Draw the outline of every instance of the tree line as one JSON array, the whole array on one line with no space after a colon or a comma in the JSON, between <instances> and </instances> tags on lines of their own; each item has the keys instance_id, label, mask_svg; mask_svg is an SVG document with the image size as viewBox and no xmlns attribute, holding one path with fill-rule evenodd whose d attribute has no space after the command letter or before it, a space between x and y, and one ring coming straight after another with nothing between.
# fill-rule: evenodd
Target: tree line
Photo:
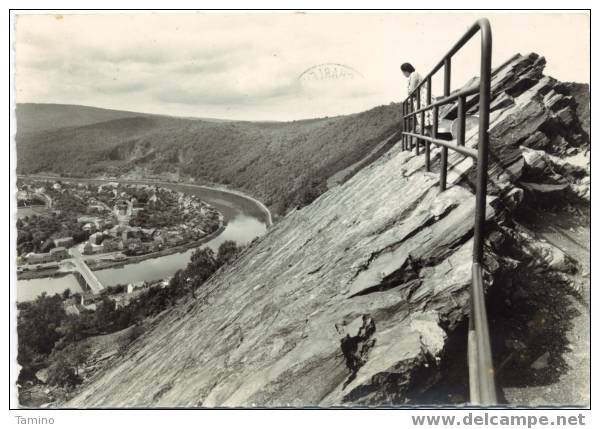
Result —
<instances>
[{"instance_id":1,"label":"tree line","mask_svg":"<svg viewBox=\"0 0 600 429\"><path fill-rule=\"evenodd\" d=\"M79 369L89 356L90 351L84 340L90 337L117 332L129 327L133 327L128 338L131 340L142 333L144 319L157 314L171 307L186 296L195 297L195 292L215 271L234 260L242 249L232 241L226 241L220 245L216 254L209 246L195 250L188 265L175 273L167 287L151 287L146 289L127 306L117 308L115 301L110 298L110 294L124 291L123 285L108 288L98 305L96 311L84 311L79 315L66 314L63 301L71 297L68 290L63 293L50 296L43 293L33 301L18 304L19 311L17 324L18 342L18 352L17 361L22 367L18 381L21 385L28 381L37 383L36 372L47 367L48 373L47 383L54 386L71 388L82 382Z\"/></svg>"}]
</instances>

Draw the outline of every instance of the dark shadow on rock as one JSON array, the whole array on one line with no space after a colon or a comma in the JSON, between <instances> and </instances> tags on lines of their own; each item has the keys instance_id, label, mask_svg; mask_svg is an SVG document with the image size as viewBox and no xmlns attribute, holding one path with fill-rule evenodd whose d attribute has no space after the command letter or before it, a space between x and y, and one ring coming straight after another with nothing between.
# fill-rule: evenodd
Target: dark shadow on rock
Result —
<instances>
[{"instance_id":1,"label":"dark shadow on rock","mask_svg":"<svg viewBox=\"0 0 600 429\"><path fill-rule=\"evenodd\" d=\"M574 290L569 282L569 275L539 267L535 267L523 259L521 264L514 270L504 272L497 280L496 286L490 292L488 299L488 312L498 388L544 386L557 383L560 377L569 368L563 356L569 349L568 332L574 328L573 319L581 314L576 303L583 301L582 296ZM529 220L536 224L544 222L540 217L540 206L532 207L528 204L523 204L515 215L518 221L527 224ZM506 255L521 259L518 255Z\"/></svg>"},{"instance_id":2,"label":"dark shadow on rock","mask_svg":"<svg viewBox=\"0 0 600 429\"><path fill-rule=\"evenodd\" d=\"M580 313L572 303L577 297L562 278L551 273L536 272L525 267L509 277L504 278L499 284L504 287L495 287L490 296L489 318L498 387L524 387L549 385L558 382L560 376L568 367L562 355L569 350L567 334L573 326L572 319Z\"/></svg>"},{"instance_id":3,"label":"dark shadow on rock","mask_svg":"<svg viewBox=\"0 0 600 429\"><path fill-rule=\"evenodd\" d=\"M358 371L368 359L368 354L371 348L375 345L375 341L372 337L376 330L375 324L372 318L367 315L363 315L362 321L362 325L358 331L356 336L351 336L348 334L340 340L340 347L345 359L346 365L350 372L348 379L344 383L343 388L346 388L356 377Z\"/></svg>"},{"instance_id":4,"label":"dark shadow on rock","mask_svg":"<svg viewBox=\"0 0 600 429\"><path fill-rule=\"evenodd\" d=\"M468 320L464 319L448 337L444 350L440 358L438 381L426 390L418 389L418 385L408 391L406 396L411 404L426 405L456 405L463 404L468 400L469 394L468 365L467 367L467 344Z\"/></svg>"}]
</instances>

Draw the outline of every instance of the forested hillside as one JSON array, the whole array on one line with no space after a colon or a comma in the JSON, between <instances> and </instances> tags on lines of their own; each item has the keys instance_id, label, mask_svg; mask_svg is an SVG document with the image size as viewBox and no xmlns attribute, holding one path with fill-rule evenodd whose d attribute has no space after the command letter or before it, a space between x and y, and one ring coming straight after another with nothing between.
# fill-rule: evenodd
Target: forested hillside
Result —
<instances>
[{"instance_id":1,"label":"forested hillside","mask_svg":"<svg viewBox=\"0 0 600 429\"><path fill-rule=\"evenodd\" d=\"M18 173L25 174L53 172L65 175L90 176L123 176L150 177L160 175L187 180L191 178L201 182L225 184L248 192L261 199L277 213L281 214L292 207L308 203L325 190L330 176L350 166L368 155L374 159L398 140L393 137L373 154L373 149L384 140L399 131L401 119L400 106L395 104L377 107L362 113L344 116L288 122L224 122L131 113L76 106L54 105L18 105L18 132L17 137Z\"/></svg>"}]
</instances>

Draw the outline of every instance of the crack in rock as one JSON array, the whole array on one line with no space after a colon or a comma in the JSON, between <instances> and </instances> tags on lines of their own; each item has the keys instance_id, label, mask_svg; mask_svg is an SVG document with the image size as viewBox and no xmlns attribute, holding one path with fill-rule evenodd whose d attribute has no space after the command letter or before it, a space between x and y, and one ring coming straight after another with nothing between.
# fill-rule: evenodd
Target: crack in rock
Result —
<instances>
[{"instance_id":1,"label":"crack in rock","mask_svg":"<svg viewBox=\"0 0 600 429\"><path fill-rule=\"evenodd\" d=\"M345 383L345 386L354 379L359 369L365 364L368 359L368 354L375 344L375 340L371 338L376 330L375 321L368 315L364 315L357 319L346 328L346 336L340 340L340 346L345 359L346 365L352 374ZM356 329L358 322L360 324L356 335L352 336L348 333ZM340 327L336 324L336 328L340 333Z\"/></svg>"}]
</instances>

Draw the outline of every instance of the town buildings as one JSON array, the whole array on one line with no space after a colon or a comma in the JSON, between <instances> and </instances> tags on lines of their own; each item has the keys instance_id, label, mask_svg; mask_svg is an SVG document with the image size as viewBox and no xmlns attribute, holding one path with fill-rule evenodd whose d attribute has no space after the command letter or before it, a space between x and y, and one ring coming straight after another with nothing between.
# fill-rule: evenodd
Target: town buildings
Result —
<instances>
[{"instance_id":1,"label":"town buildings","mask_svg":"<svg viewBox=\"0 0 600 429\"><path fill-rule=\"evenodd\" d=\"M58 247L65 247L65 248L69 247L73 245L74 241L73 237L61 237L63 238L58 238L53 241L55 246Z\"/></svg>"},{"instance_id":2,"label":"town buildings","mask_svg":"<svg viewBox=\"0 0 600 429\"><path fill-rule=\"evenodd\" d=\"M82 184L51 182L44 187L48 199L56 198L56 208L71 216L77 224L78 231L73 231L72 223L62 221L66 234L50 237L56 249L45 253L27 253L19 258L31 264L42 264L56 262L69 257L66 249L80 243L80 251L87 255L121 252L126 255L142 255L195 242L218 229L224 223L222 214L195 196L152 185L125 185L114 182L97 186ZM22 183L19 189L24 197L28 193L38 192L39 183L27 184ZM66 201L63 208L61 201ZM37 244L33 248L40 248Z\"/></svg>"},{"instance_id":3,"label":"town buildings","mask_svg":"<svg viewBox=\"0 0 600 429\"><path fill-rule=\"evenodd\" d=\"M29 264L33 265L50 263L57 262L69 257L67 249L63 247L52 248L49 252L43 253L39 253L31 252L25 255L25 261Z\"/></svg>"}]
</instances>

